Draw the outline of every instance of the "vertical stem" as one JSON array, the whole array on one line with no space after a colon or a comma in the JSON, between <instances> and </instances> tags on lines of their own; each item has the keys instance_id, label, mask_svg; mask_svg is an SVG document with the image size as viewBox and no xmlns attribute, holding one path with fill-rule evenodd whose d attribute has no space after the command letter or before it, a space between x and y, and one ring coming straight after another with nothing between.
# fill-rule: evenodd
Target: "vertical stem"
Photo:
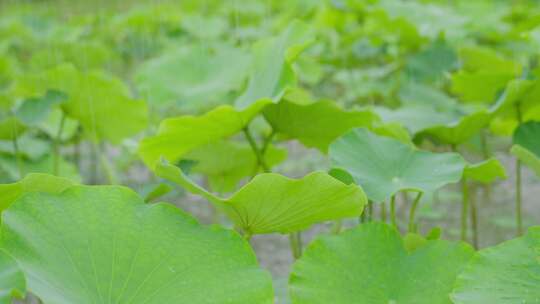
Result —
<instances>
[{"instance_id":1,"label":"vertical stem","mask_svg":"<svg viewBox=\"0 0 540 304\"><path fill-rule=\"evenodd\" d=\"M483 157L486 161L490 156L490 152L489 147L487 141L487 137L486 130L482 130L481 135L481 145ZM491 200L492 189L491 184L488 183L483 185L483 198L484 202L490 202Z\"/></svg>"},{"instance_id":2,"label":"vertical stem","mask_svg":"<svg viewBox=\"0 0 540 304\"><path fill-rule=\"evenodd\" d=\"M22 179L24 174L24 173L21 156L19 152L18 144L18 140L16 136L13 136L12 139L13 148L15 156L17 166L19 175L19 179Z\"/></svg>"},{"instance_id":3,"label":"vertical stem","mask_svg":"<svg viewBox=\"0 0 540 304\"><path fill-rule=\"evenodd\" d=\"M515 205L516 211L516 216L517 236L521 236L523 231L522 216L522 172L521 165L522 165L520 160L516 158L515 170L516 180L516 207ZM522 122L522 118L520 105L519 101L516 105L516 117L520 125Z\"/></svg>"},{"instance_id":4,"label":"vertical stem","mask_svg":"<svg viewBox=\"0 0 540 304\"><path fill-rule=\"evenodd\" d=\"M334 224L331 230L331 233L334 234L339 234L341 232L342 224L342 220L338 220L334 221Z\"/></svg>"},{"instance_id":5,"label":"vertical stem","mask_svg":"<svg viewBox=\"0 0 540 304\"><path fill-rule=\"evenodd\" d=\"M516 166L515 164L516 170L515 174L516 176L516 211L516 216L517 234L518 236L522 235L523 230L522 217L522 178L521 161L518 159L516 159Z\"/></svg>"},{"instance_id":6,"label":"vertical stem","mask_svg":"<svg viewBox=\"0 0 540 304\"><path fill-rule=\"evenodd\" d=\"M461 221L461 239L462 241L466 241L467 237L467 224L468 214L469 194L467 181L465 177L463 177L461 181L462 191L462 200Z\"/></svg>"},{"instance_id":7,"label":"vertical stem","mask_svg":"<svg viewBox=\"0 0 540 304\"><path fill-rule=\"evenodd\" d=\"M423 195L423 192L418 192L418 193L411 207L409 215L409 220L408 231L411 232L416 232L415 215L417 207Z\"/></svg>"},{"instance_id":8,"label":"vertical stem","mask_svg":"<svg viewBox=\"0 0 540 304\"><path fill-rule=\"evenodd\" d=\"M471 190L470 201L470 211L471 209L470 216L471 224L473 241L473 245L475 249L479 249L479 240L478 221L476 203L476 189L474 186Z\"/></svg>"},{"instance_id":9,"label":"vertical stem","mask_svg":"<svg viewBox=\"0 0 540 304\"><path fill-rule=\"evenodd\" d=\"M22 179L24 174L22 159L19 149L18 142L17 126L15 118L15 116L13 116L12 133L12 141L14 154L18 170L19 175L19 179Z\"/></svg>"},{"instance_id":10,"label":"vertical stem","mask_svg":"<svg viewBox=\"0 0 540 304\"><path fill-rule=\"evenodd\" d=\"M368 210L367 221L369 222L373 221L373 212L374 210L373 203L374 202L370 201L368 203Z\"/></svg>"},{"instance_id":11,"label":"vertical stem","mask_svg":"<svg viewBox=\"0 0 540 304\"><path fill-rule=\"evenodd\" d=\"M387 213L386 202L382 202L381 205L381 221L385 223L387 222Z\"/></svg>"},{"instance_id":12,"label":"vertical stem","mask_svg":"<svg viewBox=\"0 0 540 304\"><path fill-rule=\"evenodd\" d=\"M398 228L397 224L395 208L395 202L396 198L395 195L396 194L392 195L390 203L390 215L392 226L397 229Z\"/></svg>"},{"instance_id":13,"label":"vertical stem","mask_svg":"<svg viewBox=\"0 0 540 304\"><path fill-rule=\"evenodd\" d=\"M367 207L366 209L365 207L361 215L359 220L361 224L362 223L365 223L366 221L366 213L367 209L366 211Z\"/></svg>"},{"instance_id":14,"label":"vertical stem","mask_svg":"<svg viewBox=\"0 0 540 304\"><path fill-rule=\"evenodd\" d=\"M62 111L62 114L59 127L57 131L56 138L55 136L53 144L54 146L54 153L53 158L54 156L54 161L53 174L55 175L59 175L60 173L60 148L61 136L63 131L65 119L65 115Z\"/></svg>"},{"instance_id":15,"label":"vertical stem","mask_svg":"<svg viewBox=\"0 0 540 304\"><path fill-rule=\"evenodd\" d=\"M293 257L295 260L301 257L302 253L302 245L301 236L300 232L289 233L289 239L291 247Z\"/></svg>"},{"instance_id":16,"label":"vertical stem","mask_svg":"<svg viewBox=\"0 0 540 304\"><path fill-rule=\"evenodd\" d=\"M256 157L258 164L265 172L270 172L269 168L266 164L264 158L259 149L248 128L248 127L243 128L243 132Z\"/></svg>"}]
</instances>

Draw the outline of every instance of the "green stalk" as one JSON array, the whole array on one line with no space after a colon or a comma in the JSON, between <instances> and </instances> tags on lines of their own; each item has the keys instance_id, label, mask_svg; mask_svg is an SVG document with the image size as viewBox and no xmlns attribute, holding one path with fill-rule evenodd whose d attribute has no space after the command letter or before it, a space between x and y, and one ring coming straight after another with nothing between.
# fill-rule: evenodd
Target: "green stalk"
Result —
<instances>
[{"instance_id":1,"label":"green stalk","mask_svg":"<svg viewBox=\"0 0 540 304\"><path fill-rule=\"evenodd\" d=\"M333 234L339 234L341 232L342 226L342 220L335 220L331 230L332 235Z\"/></svg>"},{"instance_id":2,"label":"green stalk","mask_svg":"<svg viewBox=\"0 0 540 304\"><path fill-rule=\"evenodd\" d=\"M395 202L396 198L395 195L396 194L392 195L390 203L390 215L392 226L397 229L398 227L396 218L395 207Z\"/></svg>"},{"instance_id":3,"label":"green stalk","mask_svg":"<svg viewBox=\"0 0 540 304\"><path fill-rule=\"evenodd\" d=\"M517 236L521 236L523 232L522 213L522 165L520 160L516 158L516 162L515 167L516 183L515 188L516 186L516 216ZM516 117L520 125L522 122L522 118L520 104L516 103Z\"/></svg>"},{"instance_id":4,"label":"green stalk","mask_svg":"<svg viewBox=\"0 0 540 304\"><path fill-rule=\"evenodd\" d=\"M54 147L54 153L53 158L54 156L54 161L53 174L58 176L60 173L60 148L61 136L63 131L65 119L65 115L62 111L62 115L59 127L55 138L53 143Z\"/></svg>"},{"instance_id":5,"label":"green stalk","mask_svg":"<svg viewBox=\"0 0 540 304\"><path fill-rule=\"evenodd\" d=\"M13 150L18 170L19 175L19 179L22 179L24 174L23 166L22 162L22 158L19 150L18 141L17 127L14 118L12 126L12 140ZM15 117L14 113L13 116Z\"/></svg>"},{"instance_id":6,"label":"green stalk","mask_svg":"<svg viewBox=\"0 0 540 304\"><path fill-rule=\"evenodd\" d=\"M299 232L289 233L289 239L291 247L292 255L295 260L301 257L302 253L302 248L301 233Z\"/></svg>"},{"instance_id":7,"label":"green stalk","mask_svg":"<svg viewBox=\"0 0 540 304\"><path fill-rule=\"evenodd\" d=\"M486 132L484 129L481 133L481 142L482 152L484 160L490 159L489 158L491 153L490 152L489 147L487 141L487 137ZM491 202L492 190L491 184L488 183L483 185L483 196L484 202Z\"/></svg>"},{"instance_id":8,"label":"green stalk","mask_svg":"<svg viewBox=\"0 0 540 304\"><path fill-rule=\"evenodd\" d=\"M412 205L410 210L409 217L408 231L411 232L416 232L415 217L416 210L419 203L423 195L423 192L418 192L418 193Z\"/></svg>"},{"instance_id":9,"label":"green stalk","mask_svg":"<svg viewBox=\"0 0 540 304\"><path fill-rule=\"evenodd\" d=\"M467 181L465 177L463 177L461 182L462 190L462 200L461 221L461 239L462 241L466 241L467 237L467 225L469 197L469 194Z\"/></svg>"},{"instance_id":10,"label":"green stalk","mask_svg":"<svg viewBox=\"0 0 540 304\"><path fill-rule=\"evenodd\" d=\"M259 149L248 128L248 127L243 128L243 132L246 138L256 157L257 161L259 167L263 168L264 172L268 172L270 171L264 160L264 158Z\"/></svg>"},{"instance_id":11,"label":"green stalk","mask_svg":"<svg viewBox=\"0 0 540 304\"><path fill-rule=\"evenodd\" d=\"M470 198L470 207L471 211L470 213L470 217L472 229L473 243L474 248L477 249L479 248L479 240L478 221L476 203L476 188L473 187L471 190L472 192Z\"/></svg>"},{"instance_id":12,"label":"green stalk","mask_svg":"<svg viewBox=\"0 0 540 304\"><path fill-rule=\"evenodd\" d=\"M373 209L374 211L373 203L374 202L370 201L368 203L368 209L367 220L368 222L372 222L373 220Z\"/></svg>"},{"instance_id":13,"label":"green stalk","mask_svg":"<svg viewBox=\"0 0 540 304\"><path fill-rule=\"evenodd\" d=\"M15 134L12 138L13 149L15 156L17 166L19 175L19 179L22 179L24 174L23 166L22 163L22 159L20 153L19 154L18 140L16 135Z\"/></svg>"},{"instance_id":14,"label":"green stalk","mask_svg":"<svg viewBox=\"0 0 540 304\"><path fill-rule=\"evenodd\" d=\"M381 221L385 223L387 222L387 213L386 202L382 202L381 205Z\"/></svg>"},{"instance_id":15,"label":"green stalk","mask_svg":"<svg viewBox=\"0 0 540 304\"><path fill-rule=\"evenodd\" d=\"M522 217L522 172L521 167L522 165L520 160L516 158L516 173L515 171L516 177L516 214L517 234L518 236L522 235L523 230Z\"/></svg>"}]
</instances>

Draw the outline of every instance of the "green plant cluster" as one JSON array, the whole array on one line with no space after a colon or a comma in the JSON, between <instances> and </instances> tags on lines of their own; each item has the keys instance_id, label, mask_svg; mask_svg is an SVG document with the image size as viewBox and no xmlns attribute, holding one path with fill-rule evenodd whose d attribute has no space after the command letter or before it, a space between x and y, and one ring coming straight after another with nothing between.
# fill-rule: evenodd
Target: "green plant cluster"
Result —
<instances>
[{"instance_id":1,"label":"green plant cluster","mask_svg":"<svg viewBox=\"0 0 540 304\"><path fill-rule=\"evenodd\" d=\"M240 1L197 0L148 2L52 1L0 2L0 304L34 295L43 303L223 303L510 304L540 304L540 226L530 225L523 217L523 172L540 177L540 8L535 1L469 1L340 0ZM485 203L492 199L492 190L507 178L507 159L512 159L515 196L515 238L492 247L480 248L478 192ZM260 234L287 234L294 262L289 274L286 300L278 297L272 275L260 266L251 243ZM460 241L443 240L441 228L426 230L417 214L422 205L436 198L442 188L459 189ZM160 200L189 200L186 192L209 203L217 215L212 225L204 225L183 209ZM314 226L329 223L334 225L305 245L301 233ZM316 164L308 164L308 155L316 155Z\"/></svg>"}]
</instances>

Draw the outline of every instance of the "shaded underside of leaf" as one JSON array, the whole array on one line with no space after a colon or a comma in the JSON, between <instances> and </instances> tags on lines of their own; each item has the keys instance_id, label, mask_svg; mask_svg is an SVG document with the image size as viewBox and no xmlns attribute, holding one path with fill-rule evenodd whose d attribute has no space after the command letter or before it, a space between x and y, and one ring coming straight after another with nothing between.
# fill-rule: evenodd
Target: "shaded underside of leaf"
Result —
<instances>
[{"instance_id":1,"label":"shaded underside of leaf","mask_svg":"<svg viewBox=\"0 0 540 304\"><path fill-rule=\"evenodd\" d=\"M220 198L210 193L194 183L178 168L169 164L162 163L157 165L155 170L157 175L177 183L189 191L202 196L223 209L232 220L237 225L247 234L260 234L276 232L285 233L293 232L305 229L316 223L331 220L359 216L366 202L366 198L361 188L353 184L347 185L323 172L315 172L297 180L271 173L260 174L227 199Z\"/></svg>"},{"instance_id":2,"label":"shaded underside of leaf","mask_svg":"<svg viewBox=\"0 0 540 304\"><path fill-rule=\"evenodd\" d=\"M234 108L228 105L220 106L200 116L191 116L189 115L166 119L160 123L158 133L154 136L144 138L140 143L139 148L139 154L145 163L149 168L153 168L157 161L162 157L171 162L176 162L185 154L197 148L231 136L237 133L247 126L254 116L258 114L268 103L265 99L254 104L243 111L238 111Z\"/></svg>"},{"instance_id":3,"label":"shaded underside of leaf","mask_svg":"<svg viewBox=\"0 0 540 304\"><path fill-rule=\"evenodd\" d=\"M263 112L266 119L275 131L283 134L291 138L297 139L308 147L314 147L326 153L328 149L328 145L338 137L349 130L356 127L370 127L374 122L379 120L378 116L370 110L345 111L332 101L324 100L305 105L298 104L284 100L277 104L273 104L266 107Z\"/></svg>"},{"instance_id":4,"label":"shaded underside of leaf","mask_svg":"<svg viewBox=\"0 0 540 304\"><path fill-rule=\"evenodd\" d=\"M464 177L468 179L486 184L492 183L494 181L498 178L502 179L506 179L507 177L506 171L503 165L495 158L491 158L482 162L474 164L470 164L465 167L464 173Z\"/></svg>"}]
</instances>

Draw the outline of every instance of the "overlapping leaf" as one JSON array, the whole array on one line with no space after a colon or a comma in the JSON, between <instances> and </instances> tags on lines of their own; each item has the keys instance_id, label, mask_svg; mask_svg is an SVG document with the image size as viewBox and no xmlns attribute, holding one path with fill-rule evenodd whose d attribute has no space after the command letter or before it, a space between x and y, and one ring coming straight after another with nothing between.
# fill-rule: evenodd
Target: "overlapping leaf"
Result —
<instances>
[{"instance_id":1,"label":"overlapping leaf","mask_svg":"<svg viewBox=\"0 0 540 304\"><path fill-rule=\"evenodd\" d=\"M457 145L462 144L476 135L489 124L492 115L486 110L484 111L480 111L467 115L461 117L460 119L447 124L441 124L429 127L416 134L416 139L420 139L425 137L432 138L444 144Z\"/></svg>"},{"instance_id":2,"label":"overlapping leaf","mask_svg":"<svg viewBox=\"0 0 540 304\"><path fill-rule=\"evenodd\" d=\"M218 141L196 149L186 154L182 160L194 161L194 165L190 168L190 172L204 174L208 179L210 190L220 193L230 192L236 189L239 182L243 179L254 175L260 171L259 165L257 159L250 146L246 143L241 143L229 141ZM266 149L263 157L266 165L271 168L286 159L287 152L285 149L280 149L270 144Z\"/></svg>"},{"instance_id":3,"label":"overlapping leaf","mask_svg":"<svg viewBox=\"0 0 540 304\"><path fill-rule=\"evenodd\" d=\"M2 211L8 207L17 199L25 193L34 192L59 193L74 184L71 180L46 174L37 173L27 174L25 178L17 182L9 184L0 184L0 211Z\"/></svg>"},{"instance_id":4,"label":"overlapping leaf","mask_svg":"<svg viewBox=\"0 0 540 304\"><path fill-rule=\"evenodd\" d=\"M540 227L531 227L525 236L511 240L496 246L479 251L464 270L458 277L451 295L452 301L456 304L472 304L495 303L500 304L529 303L534 304L540 302L540 275L540 264L539 260L540 244Z\"/></svg>"},{"instance_id":5,"label":"overlapping leaf","mask_svg":"<svg viewBox=\"0 0 540 304\"><path fill-rule=\"evenodd\" d=\"M540 122L534 121L530 121L519 126L514 134L513 141L514 145L511 150L512 153L526 165L530 167L539 177L540 175Z\"/></svg>"},{"instance_id":6,"label":"overlapping leaf","mask_svg":"<svg viewBox=\"0 0 540 304\"><path fill-rule=\"evenodd\" d=\"M156 174L180 185L189 191L204 197L217 206L223 209L236 225L241 228L247 235L270 233L274 232L287 233L303 230L316 223L325 221L357 216L361 214L366 198L361 188L355 185L347 185L323 172L315 172L297 180L291 179L278 174L268 173L258 175L252 180L229 198L225 199L217 197L194 183L177 167L163 163L159 163L156 168Z\"/></svg>"},{"instance_id":7,"label":"overlapping leaf","mask_svg":"<svg viewBox=\"0 0 540 304\"><path fill-rule=\"evenodd\" d=\"M462 175L465 163L462 157L456 153L433 153L425 151L420 151L410 146L393 139L376 135L365 129L356 129L339 138L330 145L329 154L334 166L348 171L359 185L365 190L368 198L376 202L383 202L400 190L412 190L426 192L433 191L447 184L459 181Z\"/></svg>"},{"instance_id":8,"label":"overlapping leaf","mask_svg":"<svg viewBox=\"0 0 540 304\"><path fill-rule=\"evenodd\" d=\"M380 223L370 223L361 225L339 235L329 236L321 236L309 245L303 256L294 264L289 284L292 303L297 304L333 303L338 304L360 303L381 304L395 303L412 304L451 304L448 295L451 291L454 280L475 252L465 243L455 244L441 240L427 241L409 253L404 246L403 240L395 229Z\"/></svg>"},{"instance_id":9,"label":"overlapping leaf","mask_svg":"<svg viewBox=\"0 0 540 304\"><path fill-rule=\"evenodd\" d=\"M371 127L374 122L378 121L378 116L370 110L366 110L346 111L338 107L334 102L325 100L307 104L300 104L284 100L277 104L273 104L266 107L263 112L266 119L275 131L291 138L297 139L306 146L310 147L314 147L326 153L329 145L335 139L349 130L356 127Z\"/></svg>"},{"instance_id":10,"label":"overlapping leaf","mask_svg":"<svg viewBox=\"0 0 540 304\"><path fill-rule=\"evenodd\" d=\"M463 174L464 178L479 182L486 184L492 183L498 178L502 179L506 179L507 177L506 171L503 165L495 158L491 158L482 162L473 164L469 164L466 166Z\"/></svg>"},{"instance_id":11,"label":"overlapping leaf","mask_svg":"<svg viewBox=\"0 0 540 304\"><path fill-rule=\"evenodd\" d=\"M189 216L171 205L165 203L149 205L128 188L109 186L73 186L59 194L34 193L23 196L3 214L0 246L17 260L28 281L28 288L46 303L163 303L273 303L273 295L270 276L258 266L255 256L247 243L234 232L215 227L203 227Z\"/></svg>"}]
</instances>

